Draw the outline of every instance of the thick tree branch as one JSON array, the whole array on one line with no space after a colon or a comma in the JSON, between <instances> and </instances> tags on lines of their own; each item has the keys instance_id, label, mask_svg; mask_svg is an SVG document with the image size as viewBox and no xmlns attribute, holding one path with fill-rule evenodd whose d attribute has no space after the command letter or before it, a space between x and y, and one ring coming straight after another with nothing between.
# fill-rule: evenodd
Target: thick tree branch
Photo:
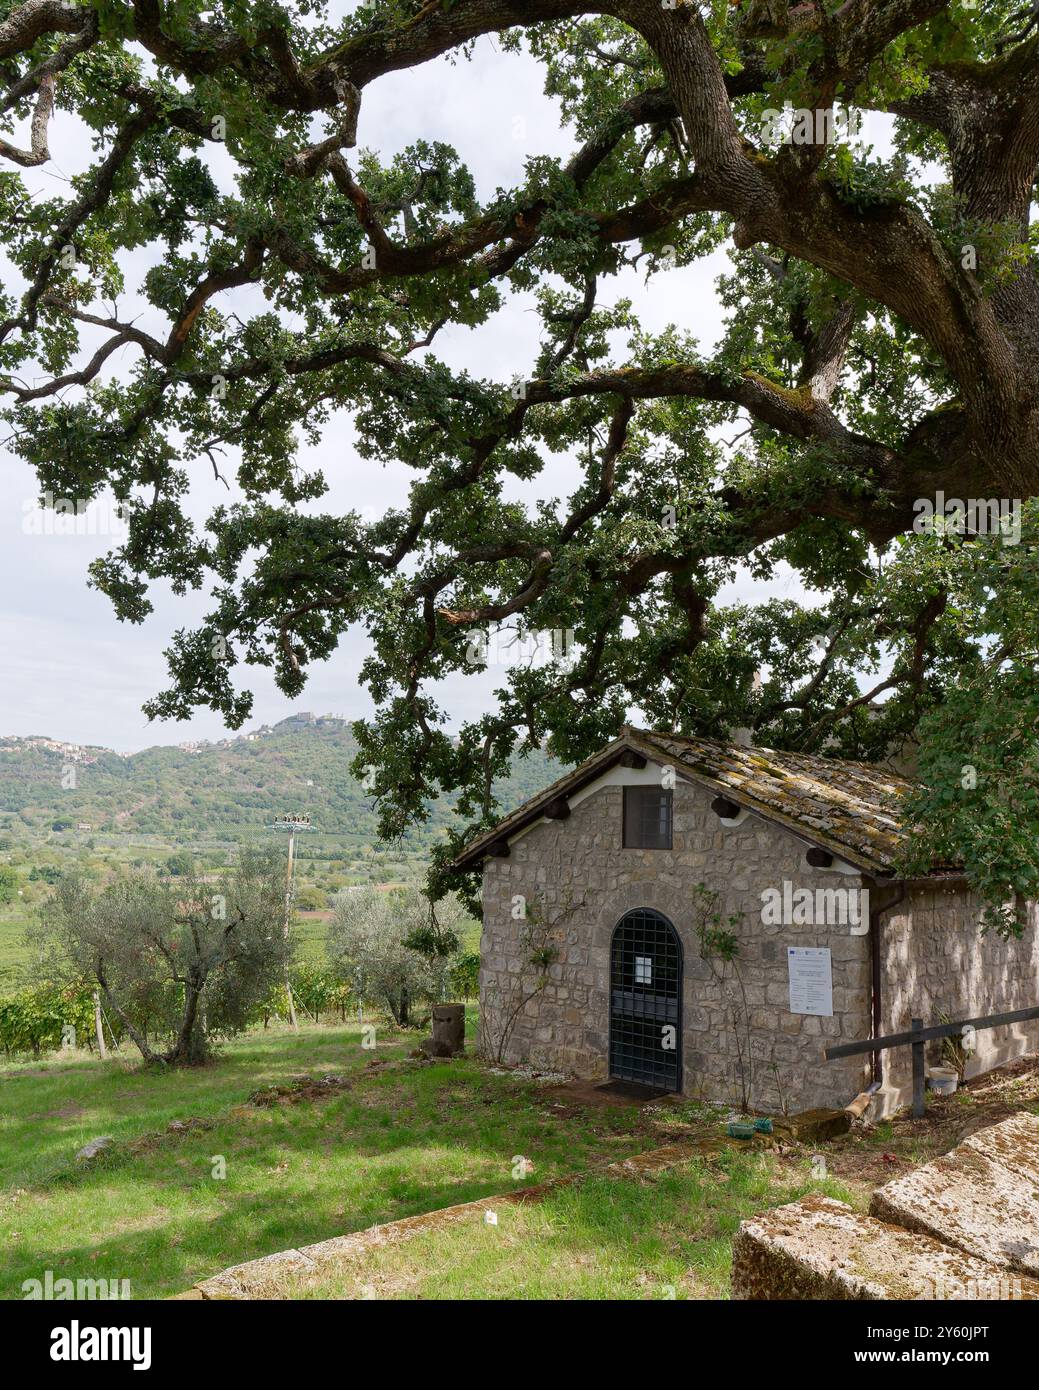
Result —
<instances>
[{"instance_id":1,"label":"thick tree branch","mask_svg":"<svg viewBox=\"0 0 1039 1390\"><path fill-rule=\"evenodd\" d=\"M48 125L53 112L55 92L55 77L50 73L41 78L31 124L30 147L29 151L21 150L0 137L0 155L24 167L34 167L46 162L50 157L47 140Z\"/></svg>"},{"instance_id":2,"label":"thick tree branch","mask_svg":"<svg viewBox=\"0 0 1039 1390\"><path fill-rule=\"evenodd\" d=\"M17 6L0 22L0 59L24 52L46 33L78 33L85 25L96 21L96 17L81 6L65 4L62 0L26 0Z\"/></svg>"}]
</instances>

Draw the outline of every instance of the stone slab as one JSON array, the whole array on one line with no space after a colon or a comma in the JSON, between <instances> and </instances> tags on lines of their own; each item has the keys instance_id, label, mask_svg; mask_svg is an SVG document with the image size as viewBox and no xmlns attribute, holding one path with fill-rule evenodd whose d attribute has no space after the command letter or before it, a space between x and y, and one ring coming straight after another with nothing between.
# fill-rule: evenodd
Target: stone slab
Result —
<instances>
[{"instance_id":1,"label":"stone slab","mask_svg":"<svg viewBox=\"0 0 1039 1390\"><path fill-rule=\"evenodd\" d=\"M91 1140L76 1153L75 1160L82 1162L88 1162L113 1145L115 1141L111 1136L101 1136Z\"/></svg>"},{"instance_id":2,"label":"stone slab","mask_svg":"<svg viewBox=\"0 0 1039 1390\"><path fill-rule=\"evenodd\" d=\"M1039 1117L1023 1112L999 1124L977 1131L948 1153L883 1186L873 1194L869 1210L875 1217L924 1233L1006 1270L1039 1278Z\"/></svg>"},{"instance_id":3,"label":"stone slab","mask_svg":"<svg viewBox=\"0 0 1039 1390\"><path fill-rule=\"evenodd\" d=\"M810 1194L797 1202L762 1213L742 1223L733 1243L732 1297L743 1300L828 1300L851 1301L912 1300L957 1301L1019 1299L1039 1302L1039 1281L1016 1275L924 1235L887 1224L821 1194Z\"/></svg>"},{"instance_id":4,"label":"stone slab","mask_svg":"<svg viewBox=\"0 0 1039 1390\"><path fill-rule=\"evenodd\" d=\"M1026 1111L1020 1111L1000 1123L977 1130L962 1141L960 1147L985 1154L1008 1169L1016 1172L1033 1184L1039 1184L1039 1116Z\"/></svg>"},{"instance_id":5,"label":"stone slab","mask_svg":"<svg viewBox=\"0 0 1039 1390\"><path fill-rule=\"evenodd\" d=\"M315 1262L301 1250L287 1249L229 1268L210 1278L199 1282L196 1287L206 1299L247 1299L251 1297L253 1287L260 1285L281 1273L294 1272L311 1268Z\"/></svg>"},{"instance_id":6,"label":"stone slab","mask_svg":"<svg viewBox=\"0 0 1039 1390\"><path fill-rule=\"evenodd\" d=\"M774 1129L800 1142L819 1141L839 1136L849 1132L853 1117L847 1109L832 1109L823 1107L807 1110L791 1116L773 1117Z\"/></svg>"}]
</instances>

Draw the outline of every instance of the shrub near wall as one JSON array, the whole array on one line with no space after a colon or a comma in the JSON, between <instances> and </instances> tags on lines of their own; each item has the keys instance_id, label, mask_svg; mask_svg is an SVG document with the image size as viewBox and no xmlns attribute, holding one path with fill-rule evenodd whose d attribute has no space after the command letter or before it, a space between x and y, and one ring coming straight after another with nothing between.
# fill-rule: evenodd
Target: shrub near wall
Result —
<instances>
[{"instance_id":1,"label":"shrub near wall","mask_svg":"<svg viewBox=\"0 0 1039 1390\"><path fill-rule=\"evenodd\" d=\"M460 955L449 973L452 992L457 998L465 1000L476 998L479 992L479 976L481 959L478 951L469 951Z\"/></svg>"}]
</instances>

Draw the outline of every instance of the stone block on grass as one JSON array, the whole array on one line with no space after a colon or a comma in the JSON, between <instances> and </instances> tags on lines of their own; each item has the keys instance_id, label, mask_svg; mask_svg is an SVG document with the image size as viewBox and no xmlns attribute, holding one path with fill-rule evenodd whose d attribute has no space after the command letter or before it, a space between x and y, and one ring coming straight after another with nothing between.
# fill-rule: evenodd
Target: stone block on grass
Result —
<instances>
[{"instance_id":1,"label":"stone block on grass","mask_svg":"<svg viewBox=\"0 0 1039 1390\"><path fill-rule=\"evenodd\" d=\"M775 1130L782 1132L798 1142L809 1143L840 1136L848 1132L851 1126L851 1117L846 1110L820 1107L804 1111L791 1116L773 1117Z\"/></svg>"},{"instance_id":2,"label":"stone block on grass","mask_svg":"<svg viewBox=\"0 0 1039 1390\"><path fill-rule=\"evenodd\" d=\"M975 1132L953 1150L879 1188L871 1198L870 1211L875 1217L927 1234L1005 1270L1039 1279L1039 1117L1023 1112L999 1124Z\"/></svg>"},{"instance_id":3,"label":"stone block on grass","mask_svg":"<svg viewBox=\"0 0 1039 1390\"><path fill-rule=\"evenodd\" d=\"M732 1297L744 1300L834 1300L845 1301L920 1300L949 1301L1022 1299L1039 1302L1039 1281L1023 1277L1008 1278L1007 1271L926 1236L890 1225L821 1194L811 1194L796 1202L762 1213L742 1223L733 1243Z\"/></svg>"}]
</instances>

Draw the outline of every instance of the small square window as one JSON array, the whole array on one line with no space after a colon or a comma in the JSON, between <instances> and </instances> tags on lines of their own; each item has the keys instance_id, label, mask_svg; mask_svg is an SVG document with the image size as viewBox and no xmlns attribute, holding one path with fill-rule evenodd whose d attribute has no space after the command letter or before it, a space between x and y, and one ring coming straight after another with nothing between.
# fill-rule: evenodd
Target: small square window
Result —
<instances>
[{"instance_id":1,"label":"small square window","mask_svg":"<svg viewBox=\"0 0 1039 1390\"><path fill-rule=\"evenodd\" d=\"M673 791L651 787L624 787L624 811L623 842L624 848L661 849L671 850L672 846Z\"/></svg>"},{"instance_id":2,"label":"small square window","mask_svg":"<svg viewBox=\"0 0 1039 1390\"><path fill-rule=\"evenodd\" d=\"M652 957L635 956L635 983L639 984L648 985L652 984Z\"/></svg>"}]
</instances>

